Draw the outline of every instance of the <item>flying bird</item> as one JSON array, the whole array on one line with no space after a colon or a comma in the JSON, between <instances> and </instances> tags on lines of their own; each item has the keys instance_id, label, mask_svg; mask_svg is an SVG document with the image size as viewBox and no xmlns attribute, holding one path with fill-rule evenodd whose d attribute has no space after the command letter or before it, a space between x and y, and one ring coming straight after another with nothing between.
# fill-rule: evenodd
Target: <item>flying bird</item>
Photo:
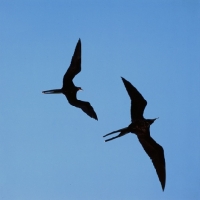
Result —
<instances>
[{"instance_id":1,"label":"flying bird","mask_svg":"<svg viewBox=\"0 0 200 200\"><path fill-rule=\"evenodd\" d=\"M83 101L77 99L76 95L79 90L83 90L81 89L83 88L75 86L73 82L73 78L81 71L81 40L79 39L76 46L73 56L71 60L71 63L68 69L63 78L63 85L61 89L55 89L51 90L43 91L44 94L56 94L61 93L65 95L69 103L70 104L81 109L89 116L94 119L98 120L97 116L93 108L89 102Z\"/></svg>"},{"instance_id":2,"label":"flying bird","mask_svg":"<svg viewBox=\"0 0 200 200\"><path fill-rule=\"evenodd\" d=\"M135 87L128 81L122 77L121 77L127 91L130 97L131 101L131 115L132 123L127 127L114 131L103 136L104 137L115 133L120 132L119 135L116 136L106 140L104 141L106 142L125 135L126 134L131 132L137 135L138 139L142 146L145 151L151 159L155 168L163 190L164 191L166 179L165 159L164 155L164 151L162 147L150 136L150 125L158 118L152 119L146 119L143 117L143 113L145 108L147 104L147 102Z\"/></svg>"}]
</instances>

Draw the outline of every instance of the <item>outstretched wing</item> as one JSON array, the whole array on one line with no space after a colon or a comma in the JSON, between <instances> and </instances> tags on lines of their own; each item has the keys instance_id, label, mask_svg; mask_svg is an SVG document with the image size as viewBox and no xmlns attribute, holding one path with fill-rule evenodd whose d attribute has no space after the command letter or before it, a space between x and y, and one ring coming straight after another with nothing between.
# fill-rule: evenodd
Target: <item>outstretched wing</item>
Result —
<instances>
[{"instance_id":1,"label":"outstretched wing","mask_svg":"<svg viewBox=\"0 0 200 200\"><path fill-rule=\"evenodd\" d=\"M157 143L155 141L150 135L138 135L138 138L145 151L151 159L155 168L159 179L162 186L163 191L165 187L166 177L166 173L165 164L164 151L162 147Z\"/></svg>"},{"instance_id":2,"label":"outstretched wing","mask_svg":"<svg viewBox=\"0 0 200 200\"><path fill-rule=\"evenodd\" d=\"M82 100L70 101L68 100L70 104L83 110L83 112L84 112L89 116L92 118L96 119L97 120L98 120L97 116L93 108L89 102L81 101Z\"/></svg>"},{"instance_id":3,"label":"outstretched wing","mask_svg":"<svg viewBox=\"0 0 200 200\"><path fill-rule=\"evenodd\" d=\"M136 119L143 119L143 113L145 108L147 104L147 102L135 87L128 81L122 77L121 77L127 91L130 97L131 101L131 117L133 122Z\"/></svg>"},{"instance_id":4,"label":"outstretched wing","mask_svg":"<svg viewBox=\"0 0 200 200\"><path fill-rule=\"evenodd\" d=\"M81 71L81 40L79 39L75 48L75 49L72 59L71 58L71 63L68 69L63 78L63 88L68 82L72 82L73 78Z\"/></svg>"}]
</instances>

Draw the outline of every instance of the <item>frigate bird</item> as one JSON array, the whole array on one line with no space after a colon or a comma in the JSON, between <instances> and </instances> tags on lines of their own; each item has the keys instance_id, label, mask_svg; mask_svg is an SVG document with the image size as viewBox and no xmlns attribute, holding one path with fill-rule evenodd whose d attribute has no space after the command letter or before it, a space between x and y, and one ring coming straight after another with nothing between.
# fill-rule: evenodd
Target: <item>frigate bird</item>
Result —
<instances>
[{"instance_id":1,"label":"frigate bird","mask_svg":"<svg viewBox=\"0 0 200 200\"><path fill-rule=\"evenodd\" d=\"M81 89L83 88L75 86L73 82L73 78L81 71L81 40L79 39L76 46L73 56L71 60L71 63L68 69L63 78L63 85L61 89L55 89L51 90L43 91L44 94L54 94L63 93L66 97L69 103L70 104L83 110L83 112L84 112L92 118L98 120L97 116L93 108L89 102L83 101L77 99L76 95L79 90L83 90Z\"/></svg>"},{"instance_id":2,"label":"frigate bird","mask_svg":"<svg viewBox=\"0 0 200 200\"><path fill-rule=\"evenodd\" d=\"M164 151L162 147L150 136L150 125L158 118L150 119L146 119L143 117L143 113L145 108L147 104L147 102L135 87L128 81L122 77L121 77L127 91L130 97L131 101L131 115L132 123L127 127L114 131L103 136L104 137L115 133L120 132L119 135L116 136L106 140L104 141L106 142L125 135L126 134L131 132L132 133L136 134L143 148L148 155L151 159L155 168L163 190L164 191L166 179L165 159L164 155Z\"/></svg>"}]
</instances>

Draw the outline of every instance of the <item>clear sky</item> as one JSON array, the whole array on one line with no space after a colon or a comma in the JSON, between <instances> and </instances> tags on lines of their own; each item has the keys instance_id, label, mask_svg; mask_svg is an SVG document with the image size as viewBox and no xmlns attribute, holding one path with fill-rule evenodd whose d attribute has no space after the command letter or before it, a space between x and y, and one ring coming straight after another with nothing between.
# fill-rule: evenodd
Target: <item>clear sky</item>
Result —
<instances>
[{"instance_id":1,"label":"clear sky","mask_svg":"<svg viewBox=\"0 0 200 200\"><path fill-rule=\"evenodd\" d=\"M200 97L200 0L160 1L130 0L112 1L78 0L70 1L52 0L14 1L0 0L0 102L0 199L7 200L128 200L134 199L139 200L196 200L200 198ZM121 138L105 143L102 136L114 130L128 126L130 122L130 100L120 76L124 77L137 88L148 102L144 115L147 119L159 117L151 127L151 135L164 148L167 174L165 191L163 192L154 168L135 135L129 134ZM82 42L82 70L74 80L75 85L82 87L84 91L78 93L78 98L90 102L98 116L99 122L89 117L79 109L69 105L64 95L44 95L41 91L56 88L61 88L63 76L69 65L77 42L80 37Z\"/></svg>"}]
</instances>

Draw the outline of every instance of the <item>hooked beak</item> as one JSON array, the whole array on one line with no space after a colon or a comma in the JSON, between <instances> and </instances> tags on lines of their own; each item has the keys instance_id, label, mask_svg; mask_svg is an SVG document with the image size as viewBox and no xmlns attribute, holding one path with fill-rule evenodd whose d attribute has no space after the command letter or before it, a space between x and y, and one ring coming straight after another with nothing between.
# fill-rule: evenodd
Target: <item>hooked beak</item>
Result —
<instances>
[{"instance_id":1,"label":"hooked beak","mask_svg":"<svg viewBox=\"0 0 200 200\"><path fill-rule=\"evenodd\" d=\"M160 118L158 117L154 119L153 118L153 122L158 119Z\"/></svg>"}]
</instances>

